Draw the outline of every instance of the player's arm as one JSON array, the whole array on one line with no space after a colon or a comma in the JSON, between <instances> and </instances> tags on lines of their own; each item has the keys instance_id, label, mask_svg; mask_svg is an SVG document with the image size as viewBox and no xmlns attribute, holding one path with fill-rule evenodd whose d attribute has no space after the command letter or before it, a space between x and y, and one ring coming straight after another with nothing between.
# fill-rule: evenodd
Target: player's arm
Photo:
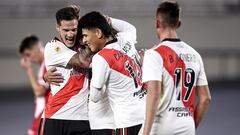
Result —
<instances>
[{"instance_id":1,"label":"player's arm","mask_svg":"<svg viewBox=\"0 0 240 135\"><path fill-rule=\"evenodd\" d=\"M103 88L109 75L109 66L108 64L103 57L97 54L93 57L92 62L92 77L90 89L90 100L94 101L92 102L97 102L102 98L104 94L103 93Z\"/></svg>"},{"instance_id":2,"label":"player's arm","mask_svg":"<svg viewBox=\"0 0 240 135\"><path fill-rule=\"evenodd\" d=\"M78 53L68 48L63 44L59 42L53 41L46 44L44 51L44 55L45 63L46 67L52 67L52 68L47 71L44 76L45 81L49 82L51 84L58 85L59 87L59 83L62 83L64 79L63 79L62 75L56 72L56 68L53 67L60 67L74 66L78 66L84 68L88 68L89 65L91 60L92 54L89 49L84 49L79 51L81 52Z\"/></svg>"},{"instance_id":3,"label":"player's arm","mask_svg":"<svg viewBox=\"0 0 240 135\"><path fill-rule=\"evenodd\" d=\"M140 58L141 62L140 60L140 63L143 64L144 55L146 50L148 49L145 48L143 48L138 51Z\"/></svg>"},{"instance_id":4,"label":"player's arm","mask_svg":"<svg viewBox=\"0 0 240 135\"><path fill-rule=\"evenodd\" d=\"M143 130L144 135L149 135L154 121L155 115L157 111L159 102L160 94L161 90L162 76L163 63L162 59L160 59L158 54L155 51L151 50L147 50L144 55L143 66L142 70L143 74L142 80L146 85L147 90L146 109L146 114L144 126L144 132Z\"/></svg>"},{"instance_id":5,"label":"player's arm","mask_svg":"<svg viewBox=\"0 0 240 135\"><path fill-rule=\"evenodd\" d=\"M127 36L128 36L132 39L130 40L136 41L137 35L135 26L134 26L131 24L125 21L113 18L109 18L110 22L110 24L113 28L119 32L123 32L127 34Z\"/></svg>"},{"instance_id":6,"label":"player's arm","mask_svg":"<svg viewBox=\"0 0 240 135\"><path fill-rule=\"evenodd\" d=\"M60 83L63 83L64 79L61 73L57 73L56 71L58 70L54 67L48 70L47 71L44 75L44 80L50 84L57 85L55 86L60 86Z\"/></svg>"},{"instance_id":7,"label":"player's arm","mask_svg":"<svg viewBox=\"0 0 240 135\"><path fill-rule=\"evenodd\" d=\"M46 91L45 87L38 83L37 79L35 75L31 66L31 63L29 59L25 57L22 57L20 61L20 64L26 71L32 87L34 95L37 96L42 96L44 95Z\"/></svg>"},{"instance_id":8,"label":"player's arm","mask_svg":"<svg viewBox=\"0 0 240 135\"><path fill-rule=\"evenodd\" d=\"M197 79L196 86L196 92L197 100L198 100L196 105L194 115L195 127L197 128L199 125L204 116L207 111L211 100L211 96L210 91L208 85L207 78L206 76L204 67L202 59L200 55L199 55L200 71Z\"/></svg>"},{"instance_id":9,"label":"player's arm","mask_svg":"<svg viewBox=\"0 0 240 135\"><path fill-rule=\"evenodd\" d=\"M198 99L195 111L194 114L195 126L197 129L199 125L204 116L208 109L211 99L211 97L208 85L203 85L205 86L197 86L196 89L196 94L198 98Z\"/></svg>"},{"instance_id":10,"label":"player's arm","mask_svg":"<svg viewBox=\"0 0 240 135\"><path fill-rule=\"evenodd\" d=\"M99 101L102 97L102 89L100 88L98 88L91 86L90 91L90 97L91 101L93 101L95 103Z\"/></svg>"},{"instance_id":11,"label":"player's arm","mask_svg":"<svg viewBox=\"0 0 240 135\"><path fill-rule=\"evenodd\" d=\"M147 135L149 135L152 127L152 125L155 117L155 113L156 114L159 101L160 94L161 90L161 81L150 81L146 83L147 92L146 107L146 117L144 125L144 133L142 134Z\"/></svg>"},{"instance_id":12,"label":"player's arm","mask_svg":"<svg viewBox=\"0 0 240 135\"><path fill-rule=\"evenodd\" d=\"M52 67L61 67L76 66L84 68L88 68L89 65L91 61L91 55L92 57L91 51L87 50L87 48L85 49L81 49L79 53L66 47L63 43L59 42L50 42L45 46L44 53L45 63L47 67L51 66Z\"/></svg>"},{"instance_id":13,"label":"player's arm","mask_svg":"<svg viewBox=\"0 0 240 135\"><path fill-rule=\"evenodd\" d=\"M92 53L88 47L84 48L86 49L80 49L80 52L75 54L76 55L73 55L71 59L69 61L67 65L70 66L75 66L83 68L89 68L89 64L90 65L93 54Z\"/></svg>"}]
</instances>

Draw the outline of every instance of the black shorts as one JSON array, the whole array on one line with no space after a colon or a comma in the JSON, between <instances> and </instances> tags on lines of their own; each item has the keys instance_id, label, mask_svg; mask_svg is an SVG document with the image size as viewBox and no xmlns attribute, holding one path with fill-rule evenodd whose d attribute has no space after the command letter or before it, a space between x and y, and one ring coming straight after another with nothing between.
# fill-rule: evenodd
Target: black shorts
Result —
<instances>
[{"instance_id":1,"label":"black shorts","mask_svg":"<svg viewBox=\"0 0 240 135\"><path fill-rule=\"evenodd\" d=\"M138 135L139 132L142 126L142 124L138 124L140 125L130 126L132 127L120 128L116 129L116 133L113 135Z\"/></svg>"},{"instance_id":2,"label":"black shorts","mask_svg":"<svg viewBox=\"0 0 240 135\"><path fill-rule=\"evenodd\" d=\"M68 120L50 119L41 119L41 121L39 129L38 135L91 135L91 132L89 122L88 120Z\"/></svg>"},{"instance_id":3,"label":"black shorts","mask_svg":"<svg viewBox=\"0 0 240 135\"><path fill-rule=\"evenodd\" d=\"M91 130L92 135L115 135L115 129L99 129L97 130Z\"/></svg>"}]
</instances>

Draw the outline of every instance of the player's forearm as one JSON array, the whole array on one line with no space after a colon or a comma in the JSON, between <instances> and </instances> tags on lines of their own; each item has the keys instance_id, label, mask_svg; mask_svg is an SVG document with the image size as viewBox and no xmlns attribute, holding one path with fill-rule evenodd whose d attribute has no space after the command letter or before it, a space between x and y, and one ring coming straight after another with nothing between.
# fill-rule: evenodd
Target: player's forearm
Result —
<instances>
[{"instance_id":1,"label":"player's forearm","mask_svg":"<svg viewBox=\"0 0 240 135\"><path fill-rule=\"evenodd\" d=\"M147 103L146 112L146 116L144 128L144 135L149 135L151 130L152 125L153 123L157 108L157 98L156 96L152 97L148 95L147 98L147 100L146 105Z\"/></svg>"},{"instance_id":2,"label":"player's forearm","mask_svg":"<svg viewBox=\"0 0 240 135\"><path fill-rule=\"evenodd\" d=\"M92 86L91 85L90 93L90 97L91 101L93 101L95 103L99 101L102 97L102 93L101 89L96 88Z\"/></svg>"},{"instance_id":3,"label":"player's forearm","mask_svg":"<svg viewBox=\"0 0 240 135\"><path fill-rule=\"evenodd\" d=\"M91 58L86 57L80 54L81 53L76 53L69 61L67 65L70 66L76 66L82 68L88 68L91 62Z\"/></svg>"},{"instance_id":4,"label":"player's forearm","mask_svg":"<svg viewBox=\"0 0 240 135\"><path fill-rule=\"evenodd\" d=\"M80 49L80 52L75 54L70 60L68 63L68 65L75 66L83 68L89 68L90 62L91 64L93 54L90 50L89 48L84 48L86 49Z\"/></svg>"},{"instance_id":5,"label":"player's forearm","mask_svg":"<svg viewBox=\"0 0 240 135\"><path fill-rule=\"evenodd\" d=\"M146 110L146 117L144 125L144 135L149 135L151 131L152 126L154 121L155 115L157 111L158 102L159 102L160 89L158 89L158 87L153 83L148 83L147 86L147 93Z\"/></svg>"},{"instance_id":6,"label":"player's forearm","mask_svg":"<svg viewBox=\"0 0 240 135\"><path fill-rule=\"evenodd\" d=\"M199 125L208 109L211 99L209 98L204 98L206 99L202 99L201 101L198 101L195 111L194 116L195 124L195 128L198 128Z\"/></svg>"},{"instance_id":7,"label":"player's forearm","mask_svg":"<svg viewBox=\"0 0 240 135\"><path fill-rule=\"evenodd\" d=\"M38 83L33 71L30 67L28 70L27 68L27 73L32 87L34 95L37 96L41 96L45 94L45 90L43 86L42 86Z\"/></svg>"}]
</instances>

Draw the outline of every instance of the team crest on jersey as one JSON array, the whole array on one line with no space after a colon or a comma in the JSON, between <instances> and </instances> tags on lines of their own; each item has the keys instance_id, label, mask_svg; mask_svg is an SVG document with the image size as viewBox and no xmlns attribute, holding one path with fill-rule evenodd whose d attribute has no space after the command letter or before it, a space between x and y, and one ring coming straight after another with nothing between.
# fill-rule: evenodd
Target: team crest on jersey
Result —
<instances>
[{"instance_id":1,"label":"team crest on jersey","mask_svg":"<svg viewBox=\"0 0 240 135\"><path fill-rule=\"evenodd\" d=\"M131 50L131 44L132 43L128 42L122 47L123 52L126 54Z\"/></svg>"},{"instance_id":2,"label":"team crest on jersey","mask_svg":"<svg viewBox=\"0 0 240 135\"><path fill-rule=\"evenodd\" d=\"M60 47L56 47L55 50L58 54L61 50Z\"/></svg>"}]
</instances>

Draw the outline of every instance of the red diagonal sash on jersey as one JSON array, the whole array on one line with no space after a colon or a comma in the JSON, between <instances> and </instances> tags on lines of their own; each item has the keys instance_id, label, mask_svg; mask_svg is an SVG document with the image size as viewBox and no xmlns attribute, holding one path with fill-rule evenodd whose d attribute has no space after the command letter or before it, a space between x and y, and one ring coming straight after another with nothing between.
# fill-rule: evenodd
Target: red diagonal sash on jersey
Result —
<instances>
[{"instance_id":1,"label":"red diagonal sash on jersey","mask_svg":"<svg viewBox=\"0 0 240 135\"><path fill-rule=\"evenodd\" d=\"M125 67L126 62L128 61L131 68L135 76L136 82L137 80L138 85L142 86L141 80L140 79L137 75L137 70L141 72L141 68L135 64L134 63L133 61L128 55L124 54L120 51L112 49L102 49L98 54L104 58L107 62L111 69L112 69L119 72L120 73L129 77L132 78L130 71Z\"/></svg>"},{"instance_id":2,"label":"red diagonal sash on jersey","mask_svg":"<svg viewBox=\"0 0 240 135\"><path fill-rule=\"evenodd\" d=\"M65 86L54 95L54 97L50 92L49 96L48 101L46 105L45 112L45 118L49 118L53 115L68 102L71 97L79 93L83 87L84 82L85 78L85 76L83 75L79 76L71 76Z\"/></svg>"},{"instance_id":3,"label":"red diagonal sash on jersey","mask_svg":"<svg viewBox=\"0 0 240 135\"><path fill-rule=\"evenodd\" d=\"M161 46L155 49L161 56L163 60L163 65L165 69L166 69L173 79L174 80L174 84L176 84L175 79L174 73L176 68L180 68L185 71L186 67L185 69L185 64L179 57L176 53L175 51L168 47L163 45L161 45ZM192 93L188 101L186 101L182 100L183 103L185 107L190 107L191 109L192 115L194 111L194 96L193 96L195 92L195 87L192 88ZM182 92L181 96L184 97L187 91L186 87L184 87L184 83L182 80ZM183 71L181 76L184 76L184 72ZM182 79L183 81L183 78Z\"/></svg>"}]
</instances>

